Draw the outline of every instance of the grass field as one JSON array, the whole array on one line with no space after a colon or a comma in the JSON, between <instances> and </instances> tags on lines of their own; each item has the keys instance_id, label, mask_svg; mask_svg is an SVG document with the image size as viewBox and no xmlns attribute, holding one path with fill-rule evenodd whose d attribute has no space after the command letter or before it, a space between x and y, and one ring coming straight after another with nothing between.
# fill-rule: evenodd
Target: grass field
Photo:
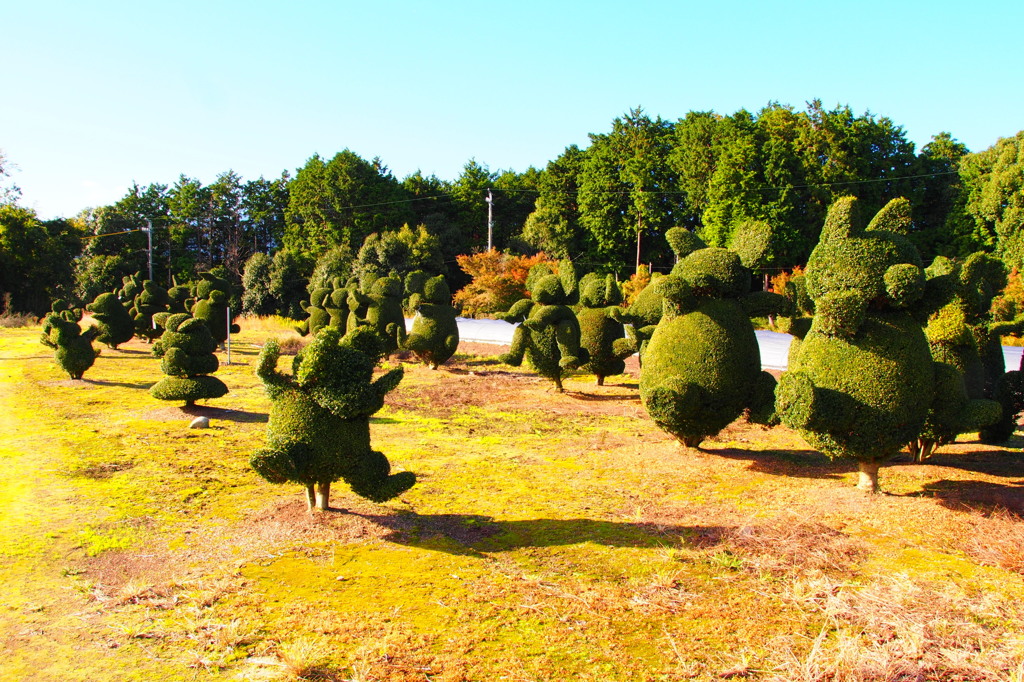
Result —
<instances>
[{"instance_id":1,"label":"grass field","mask_svg":"<svg viewBox=\"0 0 1024 682\"><path fill-rule=\"evenodd\" d=\"M147 388L161 378L158 362L141 341L104 351L82 381L68 381L38 340L38 327L0 330L0 680L30 680L1024 680L1024 458L1018 449L986 446L968 438L945 448L926 466L898 460L880 474L885 495L867 496L855 489L855 465L822 457L789 430L735 424L699 450L685 449L654 426L639 403L636 376L612 377L602 388L583 375L568 380L564 395L531 373L496 364L497 347L470 346L436 373L407 362L405 379L372 422L373 443L400 469L416 471L419 483L398 500L376 506L335 485L332 512L310 516L299 486L270 486L248 468L249 453L262 445L269 402L251 369L265 338L289 336L275 323L244 324L219 375L231 393L195 410L212 418L210 430L189 430L192 415L150 397Z\"/></svg>"}]
</instances>

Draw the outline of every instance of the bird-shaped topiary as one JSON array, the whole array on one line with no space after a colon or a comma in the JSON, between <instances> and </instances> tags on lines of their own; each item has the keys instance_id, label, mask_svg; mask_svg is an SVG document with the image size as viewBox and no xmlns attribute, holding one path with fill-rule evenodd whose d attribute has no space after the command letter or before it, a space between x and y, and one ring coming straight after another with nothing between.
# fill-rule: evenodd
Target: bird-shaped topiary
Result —
<instances>
[{"instance_id":1,"label":"bird-shaped topiary","mask_svg":"<svg viewBox=\"0 0 1024 682\"><path fill-rule=\"evenodd\" d=\"M689 447L697 447L705 438L714 435L746 411L751 422L769 424L774 421L774 377L761 369L759 347L750 317L768 312L789 313L789 301L780 295L760 291L752 293L752 268L756 266L756 255L747 255L747 262L730 249L705 247L696 237L677 240L682 244L675 244L680 259L670 275L656 281L656 291L664 300L662 317L647 345L640 377L640 399L655 423Z\"/></svg>"},{"instance_id":2,"label":"bird-shaped topiary","mask_svg":"<svg viewBox=\"0 0 1024 682\"><path fill-rule=\"evenodd\" d=\"M155 317L158 324L164 327L164 332L153 348L153 355L162 358L161 368L166 377L150 388L150 393L154 398L171 401L185 401L186 407L193 407L196 400L217 398L226 394L229 388L219 379L210 375L218 369L219 361L214 352L218 346L204 321L187 313L159 313Z\"/></svg>"},{"instance_id":3,"label":"bird-shaped topiary","mask_svg":"<svg viewBox=\"0 0 1024 682\"><path fill-rule=\"evenodd\" d=\"M268 341L259 358L256 371L272 402L267 429L267 446L251 456L250 463L258 474L272 483L294 482L305 486L308 509L328 510L331 484L343 478L356 494L376 502L384 502L408 490L417 480L412 472L391 473L387 457L371 448L369 418L383 406L385 395L398 385L404 373L401 367L389 371L377 379L373 378L374 367L383 354L383 343L370 329L360 328L342 338L335 329L324 328L294 360L292 376L276 370L280 351L276 341Z\"/></svg>"},{"instance_id":4,"label":"bird-shaped topiary","mask_svg":"<svg viewBox=\"0 0 1024 682\"><path fill-rule=\"evenodd\" d=\"M919 254L907 237L911 224L909 201L894 198L866 226L854 197L843 197L830 205L818 244L811 253L805 274L806 291L814 303L814 316L805 337L794 339L789 358L789 370L782 375L777 390L777 408L783 423L799 431L812 446L831 457L849 457L859 461L859 488L877 492L879 466L920 435L935 394L935 369L922 325L911 313L931 297Z\"/></svg>"},{"instance_id":5,"label":"bird-shaped topiary","mask_svg":"<svg viewBox=\"0 0 1024 682\"><path fill-rule=\"evenodd\" d=\"M621 321L622 311L619 305L622 301L622 290L611 274L603 278L584 277L581 281L580 305L576 312L581 331L581 346L587 350L590 360L579 369L595 374L598 385L603 385L605 377L621 374L625 371L625 358L634 353L635 344L625 337L624 327Z\"/></svg>"},{"instance_id":6,"label":"bird-shaped topiary","mask_svg":"<svg viewBox=\"0 0 1024 682\"><path fill-rule=\"evenodd\" d=\"M514 332L510 350L499 358L503 363L515 366L520 365L524 357L538 374L552 380L559 392L563 391L562 380L565 370L578 368L589 360L589 353L580 345L581 333L578 319L567 303L568 298L558 275L545 275L535 281L531 290L531 298L521 300L512 306L508 312L497 316L502 320L514 323L521 322Z\"/></svg>"},{"instance_id":7,"label":"bird-shaped topiary","mask_svg":"<svg viewBox=\"0 0 1024 682\"><path fill-rule=\"evenodd\" d=\"M97 340L116 350L119 345L132 339L135 333L135 323L128 311L119 299L117 293L102 293L92 302L86 306L86 310L90 312L95 319L99 330Z\"/></svg>"},{"instance_id":8,"label":"bird-shaped topiary","mask_svg":"<svg viewBox=\"0 0 1024 682\"><path fill-rule=\"evenodd\" d=\"M83 314L80 308L69 308L65 300L59 299L52 303L50 313L44 318L40 340L42 344L55 350L55 361L72 379L79 380L94 363L95 358L99 355L99 350L93 348L92 341L99 334L98 327L92 326L83 331L79 324Z\"/></svg>"},{"instance_id":9,"label":"bird-shaped topiary","mask_svg":"<svg viewBox=\"0 0 1024 682\"><path fill-rule=\"evenodd\" d=\"M405 349L413 352L418 358L434 370L453 356L459 346L459 332L456 320L456 312L451 303L451 293L444 277L439 275L426 281L422 288L422 293L415 293L411 296L416 307L411 332L405 341Z\"/></svg>"}]
</instances>

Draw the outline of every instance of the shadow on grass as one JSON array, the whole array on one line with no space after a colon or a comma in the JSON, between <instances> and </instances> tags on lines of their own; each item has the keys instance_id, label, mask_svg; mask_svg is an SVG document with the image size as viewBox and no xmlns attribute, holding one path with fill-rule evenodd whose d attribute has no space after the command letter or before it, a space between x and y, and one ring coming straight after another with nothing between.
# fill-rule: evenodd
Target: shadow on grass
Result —
<instances>
[{"instance_id":1,"label":"shadow on grass","mask_svg":"<svg viewBox=\"0 0 1024 682\"><path fill-rule=\"evenodd\" d=\"M681 541L692 546L706 546L708 538L715 541L727 532L725 528L664 525L660 524L619 522L588 519L538 519L514 521L496 521L488 516L460 514L420 514L409 512L389 515L355 514L388 530L383 539L400 544L457 554L474 555L515 550L520 548L565 546L588 542L613 547L635 547L639 548L678 547Z\"/></svg>"},{"instance_id":2,"label":"shadow on grass","mask_svg":"<svg viewBox=\"0 0 1024 682\"><path fill-rule=\"evenodd\" d=\"M121 382L91 379L87 377L83 377L82 381L86 383L101 386L113 386L136 389L145 389L147 390L157 382Z\"/></svg>"},{"instance_id":3,"label":"shadow on grass","mask_svg":"<svg viewBox=\"0 0 1024 682\"><path fill-rule=\"evenodd\" d=\"M855 461L844 459L832 459L817 451L808 449L794 450L749 450L737 448L729 448L717 449L701 448L701 452L736 460L746 460L750 462L750 469L756 472L789 477L840 480L845 475L858 469Z\"/></svg>"},{"instance_id":4,"label":"shadow on grass","mask_svg":"<svg viewBox=\"0 0 1024 682\"><path fill-rule=\"evenodd\" d=\"M1024 481L1008 483L998 483L982 481L955 481L944 480L924 485L922 491L903 495L907 497L932 497L945 507L955 511L968 511L988 513L1001 509L1007 510L1017 515L1024 515Z\"/></svg>"},{"instance_id":5,"label":"shadow on grass","mask_svg":"<svg viewBox=\"0 0 1024 682\"><path fill-rule=\"evenodd\" d=\"M268 420L268 413L252 412L207 406L196 405L189 407L180 407L182 413L193 416L204 416L213 419L243 423L266 423Z\"/></svg>"},{"instance_id":6,"label":"shadow on grass","mask_svg":"<svg viewBox=\"0 0 1024 682\"><path fill-rule=\"evenodd\" d=\"M986 449L966 453L944 452L940 449L935 455L924 462L924 466L931 465L1004 478L1015 478L1024 477L1024 452L1001 449ZM892 466L908 466L914 464L907 453L902 453L888 465ZM991 446L981 444L980 447L987 448Z\"/></svg>"}]
</instances>

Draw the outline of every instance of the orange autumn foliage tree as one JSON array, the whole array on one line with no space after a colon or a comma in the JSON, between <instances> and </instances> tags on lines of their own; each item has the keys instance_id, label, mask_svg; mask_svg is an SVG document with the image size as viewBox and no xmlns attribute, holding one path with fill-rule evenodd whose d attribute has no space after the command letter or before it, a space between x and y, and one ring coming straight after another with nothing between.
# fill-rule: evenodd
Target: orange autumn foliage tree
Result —
<instances>
[{"instance_id":1,"label":"orange autumn foliage tree","mask_svg":"<svg viewBox=\"0 0 1024 682\"><path fill-rule=\"evenodd\" d=\"M623 307L628 307L633 304L639 294L651 281L651 274L647 265L641 264L633 275L627 281L622 284L623 298Z\"/></svg>"},{"instance_id":2,"label":"orange autumn foliage tree","mask_svg":"<svg viewBox=\"0 0 1024 682\"><path fill-rule=\"evenodd\" d=\"M770 278L770 291L782 295L786 295L786 286L791 280L804 274L804 268L798 265L790 271L783 270L778 274Z\"/></svg>"},{"instance_id":3,"label":"orange autumn foliage tree","mask_svg":"<svg viewBox=\"0 0 1024 682\"><path fill-rule=\"evenodd\" d=\"M532 267L541 263L548 264L556 273L558 262L541 252L531 256L519 256L493 250L456 256L459 266L474 279L454 295L455 304L462 306L462 314L468 317L477 317L507 310L517 301L530 296L526 288L527 275Z\"/></svg>"}]
</instances>

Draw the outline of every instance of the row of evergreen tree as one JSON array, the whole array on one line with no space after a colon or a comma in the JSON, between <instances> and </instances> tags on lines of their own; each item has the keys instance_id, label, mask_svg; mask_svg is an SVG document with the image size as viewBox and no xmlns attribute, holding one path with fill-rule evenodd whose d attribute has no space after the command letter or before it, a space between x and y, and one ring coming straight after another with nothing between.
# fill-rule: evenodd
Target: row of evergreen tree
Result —
<instances>
[{"instance_id":1,"label":"row of evergreen tree","mask_svg":"<svg viewBox=\"0 0 1024 682\"><path fill-rule=\"evenodd\" d=\"M377 261L395 260L396 249L421 250L415 257L433 259L427 270L446 274L454 291L467 282L455 258L487 247L487 194L493 195L492 242L497 249L526 254L541 250L556 258L570 258L587 268L624 275L643 262L667 272L674 260L661 235L676 225L693 230L710 246L727 246L737 225L751 219L771 222L779 236L769 267L784 268L805 263L831 203L839 196L856 195L869 211L900 195L913 206L913 241L926 260L935 255L962 256L980 249L998 254L1011 268L1021 265L1024 218L1024 131L976 154L943 132L918 152L901 127L884 116L854 114L848 107L826 109L816 100L800 110L774 103L755 113L691 112L673 122L634 109L613 121L609 132L591 134L588 147L570 146L543 169L494 171L475 161L468 161L458 179L445 180L418 172L398 180L380 159L365 160L347 149L328 159L315 155L293 174L247 181L229 170L208 184L184 175L172 184L135 185L115 204L89 209L70 219L43 221L7 197L0 210L0 291L11 294L13 309L42 313L56 296L89 300L152 262L155 281L168 284L220 265L237 285L252 255L263 254L276 263L279 292L301 288L328 251L353 262L372 234Z\"/></svg>"}]
</instances>

